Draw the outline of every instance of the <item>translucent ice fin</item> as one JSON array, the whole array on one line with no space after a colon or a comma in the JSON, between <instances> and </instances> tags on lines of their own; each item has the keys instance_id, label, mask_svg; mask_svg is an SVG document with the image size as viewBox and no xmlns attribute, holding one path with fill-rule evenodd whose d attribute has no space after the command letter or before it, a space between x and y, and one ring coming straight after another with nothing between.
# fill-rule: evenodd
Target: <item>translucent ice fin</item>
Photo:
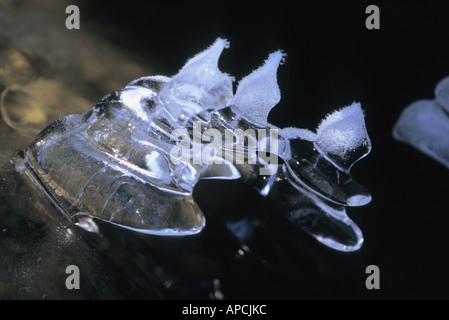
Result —
<instances>
[{"instance_id":1,"label":"translucent ice fin","mask_svg":"<svg viewBox=\"0 0 449 320\"><path fill-rule=\"evenodd\" d=\"M293 173L284 165L279 165L279 170L269 179L260 180L253 181L253 185L257 186L260 193L268 198L276 202L278 210L290 221L296 226L309 234L325 245L333 249L341 251L349 252L358 250L363 245L363 236L359 227L348 217L344 206L329 200L318 193L312 191L299 182Z\"/></svg>"},{"instance_id":2,"label":"translucent ice fin","mask_svg":"<svg viewBox=\"0 0 449 320\"><path fill-rule=\"evenodd\" d=\"M367 204L371 201L371 196L365 188L352 179L351 175L338 167L327 159L328 158L318 151L313 142L300 138L290 140L290 149L284 158L285 164L292 179L299 185L313 193L318 194L339 205L350 206L359 206Z\"/></svg>"},{"instance_id":3,"label":"translucent ice fin","mask_svg":"<svg viewBox=\"0 0 449 320\"><path fill-rule=\"evenodd\" d=\"M296 210L290 211L288 218L296 225L313 236L320 242L329 247L336 250L348 252L357 251L362 246L364 241L362 232L358 226L348 217L344 208L336 209L321 201L317 200L312 202L309 206L300 207Z\"/></svg>"},{"instance_id":4,"label":"translucent ice fin","mask_svg":"<svg viewBox=\"0 0 449 320\"><path fill-rule=\"evenodd\" d=\"M336 204L348 206L360 206L371 202L371 196L366 189L354 181L349 174L351 166L358 160L370 152L371 145L365 127L363 113L358 102L328 115L322 122L315 133L305 129L293 128L286 128L279 130L280 136L289 141L290 150L281 155L289 171L296 182L309 190L320 194Z\"/></svg>"},{"instance_id":5,"label":"translucent ice fin","mask_svg":"<svg viewBox=\"0 0 449 320\"><path fill-rule=\"evenodd\" d=\"M280 91L277 82L276 74L279 64L284 60L284 54L280 51L276 51L269 56L264 65L247 76L240 81L235 96L233 110L257 123L262 125L266 124L269 112L280 100Z\"/></svg>"},{"instance_id":6,"label":"translucent ice fin","mask_svg":"<svg viewBox=\"0 0 449 320\"><path fill-rule=\"evenodd\" d=\"M359 103L353 103L353 104L334 112L326 117L320 124L317 130L317 138L315 145L319 151L326 155L329 160L333 162L343 170L348 172L354 163L369 153L371 149L371 144L366 130L363 112Z\"/></svg>"},{"instance_id":7,"label":"translucent ice fin","mask_svg":"<svg viewBox=\"0 0 449 320\"><path fill-rule=\"evenodd\" d=\"M221 72L218 67L218 60L223 49L228 47L229 43L225 40L218 38L212 46L190 59L181 70L164 85L158 96L160 102L170 114L173 119L181 124L185 124L192 116L206 110L214 110L223 108L229 105L233 96L232 87L233 78L226 74Z\"/></svg>"}]
</instances>

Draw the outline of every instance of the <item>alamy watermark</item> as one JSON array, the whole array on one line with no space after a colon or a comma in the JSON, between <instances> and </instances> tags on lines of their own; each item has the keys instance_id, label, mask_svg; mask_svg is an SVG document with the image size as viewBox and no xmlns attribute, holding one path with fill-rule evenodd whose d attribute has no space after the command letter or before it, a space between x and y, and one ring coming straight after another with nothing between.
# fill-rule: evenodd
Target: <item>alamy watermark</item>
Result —
<instances>
[{"instance_id":1,"label":"alamy watermark","mask_svg":"<svg viewBox=\"0 0 449 320\"><path fill-rule=\"evenodd\" d=\"M374 5L370 5L366 7L365 13L370 15L366 18L365 23L366 28L370 30L375 29L380 29L380 11L378 6Z\"/></svg>"},{"instance_id":2,"label":"alamy watermark","mask_svg":"<svg viewBox=\"0 0 449 320\"><path fill-rule=\"evenodd\" d=\"M378 6L374 5L370 5L365 8L365 13L370 15L365 19L365 25L367 29L371 30L372 29L380 29L380 11ZM70 5L66 7L65 13L70 15L66 19L65 24L66 28L70 30L75 29L80 29L80 11L78 6L74 5Z\"/></svg>"},{"instance_id":3,"label":"alamy watermark","mask_svg":"<svg viewBox=\"0 0 449 320\"><path fill-rule=\"evenodd\" d=\"M368 290L376 289L380 289L380 270L378 266L376 265L370 265L366 267L365 272L365 273L370 275L366 278L365 285Z\"/></svg>"},{"instance_id":4,"label":"alamy watermark","mask_svg":"<svg viewBox=\"0 0 449 320\"><path fill-rule=\"evenodd\" d=\"M67 265L65 272L66 274L70 274L66 279L65 284L66 288L70 290L76 289L80 289L80 271L78 266L74 265L69 265L68 267Z\"/></svg>"},{"instance_id":5,"label":"alamy watermark","mask_svg":"<svg viewBox=\"0 0 449 320\"><path fill-rule=\"evenodd\" d=\"M277 129L253 129L249 128L244 131L241 129L224 129L224 136L220 130L212 128L203 129L201 125L201 121L193 121L193 136L192 138L187 129L183 128L176 129L171 133L170 140L177 142L170 152L170 159L175 162L180 160L192 164L223 164L227 163L240 164L261 164L259 175L271 175L277 170L278 160L278 151L279 145Z\"/></svg>"},{"instance_id":6,"label":"alamy watermark","mask_svg":"<svg viewBox=\"0 0 449 320\"><path fill-rule=\"evenodd\" d=\"M66 18L65 25L68 30L76 29L80 29L80 11L78 6L74 5L70 5L66 7L65 13L70 15Z\"/></svg>"}]
</instances>

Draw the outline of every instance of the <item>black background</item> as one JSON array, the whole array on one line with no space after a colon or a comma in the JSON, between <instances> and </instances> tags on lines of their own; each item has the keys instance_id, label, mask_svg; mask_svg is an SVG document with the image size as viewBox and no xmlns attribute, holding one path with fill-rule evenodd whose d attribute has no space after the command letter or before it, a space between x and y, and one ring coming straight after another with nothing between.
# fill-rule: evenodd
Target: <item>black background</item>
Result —
<instances>
[{"instance_id":1,"label":"black background","mask_svg":"<svg viewBox=\"0 0 449 320\"><path fill-rule=\"evenodd\" d=\"M282 96L281 102L270 112L269 121L279 127L294 126L313 130L324 115L358 100L365 111L367 128L373 147L371 154L354 166L351 172L354 178L371 192L373 199L367 206L347 209L348 215L359 225L365 236L364 246L356 253L340 253L326 248L300 232L294 236L285 236L280 225L275 239L255 238L253 248L275 265L274 271L258 270L245 263L229 265L221 288L231 298L448 298L449 242L447 237L449 222L447 205L449 170L411 147L393 140L391 131L402 110L414 100L434 97L433 90L438 81L449 74L448 15L449 6L443 1L403 1L282 2L278 1L238 2L209 2L203 5L189 2L166 4L153 1L80 2L81 24L93 21L102 25L102 34L118 45L130 49L139 61L148 61L157 74L172 75L193 55L207 47L219 36L228 39L232 46L221 55L220 66L222 71L232 74L238 80L258 67L271 52L281 48L287 55L286 63L278 70L278 80ZM204 233L210 236L221 215L233 215L275 211L249 188L237 182L224 181L206 182L198 184L194 195L209 221ZM372 3L380 8L380 30L368 30L365 26L365 8ZM380 268L380 290L368 290L365 286L365 268L372 263ZM220 239L210 242L210 251L218 255L222 251Z\"/></svg>"}]
</instances>

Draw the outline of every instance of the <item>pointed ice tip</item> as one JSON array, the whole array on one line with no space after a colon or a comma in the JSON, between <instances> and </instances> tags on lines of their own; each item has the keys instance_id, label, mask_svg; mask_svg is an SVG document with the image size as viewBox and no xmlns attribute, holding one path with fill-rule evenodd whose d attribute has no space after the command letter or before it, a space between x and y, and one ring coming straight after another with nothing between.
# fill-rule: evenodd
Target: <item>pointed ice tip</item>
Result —
<instances>
[{"instance_id":1,"label":"pointed ice tip","mask_svg":"<svg viewBox=\"0 0 449 320\"><path fill-rule=\"evenodd\" d=\"M232 84L233 78L226 74L221 72L218 67L218 60L224 48L228 48L229 44L225 39L218 38L210 47L191 58L180 71L164 84L158 95L158 99L166 109L174 120L183 124L194 115L207 110L216 110L224 108L231 104L233 96Z\"/></svg>"},{"instance_id":2,"label":"pointed ice tip","mask_svg":"<svg viewBox=\"0 0 449 320\"><path fill-rule=\"evenodd\" d=\"M365 125L364 115L359 102L351 105L343 108L327 116L320 124L317 130L317 136L316 145L327 154L331 154L345 160L345 164L341 166L348 170L353 163L370 152L371 146Z\"/></svg>"},{"instance_id":3,"label":"pointed ice tip","mask_svg":"<svg viewBox=\"0 0 449 320\"><path fill-rule=\"evenodd\" d=\"M188 67L194 64L209 65L216 66L218 65L218 61L222 52L225 48L229 48L229 41L221 38L217 38L214 43L205 50L197 54L193 57L187 61L187 62L181 70L180 73Z\"/></svg>"},{"instance_id":4,"label":"pointed ice tip","mask_svg":"<svg viewBox=\"0 0 449 320\"><path fill-rule=\"evenodd\" d=\"M283 52L281 50L277 50L269 55L269 56L265 62L266 65L268 63L273 65L277 67L276 68L277 70L278 66L284 63L287 55Z\"/></svg>"},{"instance_id":5,"label":"pointed ice tip","mask_svg":"<svg viewBox=\"0 0 449 320\"><path fill-rule=\"evenodd\" d=\"M355 121L364 123L364 116L363 111L361 108L361 104L357 102L353 102L350 106L347 106L335 111L332 113L327 115L325 119L322 120L317 129L317 134L319 135L327 129L330 126L340 121L344 121L346 118L346 122L350 118Z\"/></svg>"},{"instance_id":6,"label":"pointed ice tip","mask_svg":"<svg viewBox=\"0 0 449 320\"><path fill-rule=\"evenodd\" d=\"M284 62L285 58L285 54L279 50L270 54L262 66L244 78L240 81L235 95L234 104L234 109L237 113L241 114L259 124L266 124L269 112L280 100L280 91L277 82L277 70L280 64Z\"/></svg>"}]
</instances>

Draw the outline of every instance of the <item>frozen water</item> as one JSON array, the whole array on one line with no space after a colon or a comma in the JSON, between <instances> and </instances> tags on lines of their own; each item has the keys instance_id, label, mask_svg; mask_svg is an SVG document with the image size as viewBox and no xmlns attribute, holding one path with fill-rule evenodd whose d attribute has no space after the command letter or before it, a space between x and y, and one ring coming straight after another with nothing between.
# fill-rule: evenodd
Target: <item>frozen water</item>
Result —
<instances>
[{"instance_id":1,"label":"frozen water","mask_svg":"<svg viewBox=\"0 0 449 320\"><path fill-rule=\"evenodd\" d=\"M363 111L360 104L355 102L351 105L343 108L334 112L321 121L315 134L309 130L297 128L285 128L280 130L280 134L284 137L290 139L300 139L314 142L315 147L330 161L347 173L353 164L371 151L371 143L366 130Z\"/></svg>"},{"instance_id":2,"label":"frozen water","mask_svg":"<svg viewBox=\"0 0 449 320\"><path fill-rule=\"evenodd\" d=\"M233 108L237 114L241 114L250 119L255 123L262 125L266 125L269 112L280 100L280 90L277 83L276 75L279 64L284 60L284 55L281 51L277 51L271 54L270 54L264 65L247 76L240 81L235 95Z\"/></svg>"},{"instance_id":3,"label":"frozen water","mask_svg":"<svg viewBox=\"0 0 449 320\"><path fill-rule=\"evenodd\" d=\"M193 188L200 179L241 179L252 186L263 196L279 204L284 214L291 222L309 233L322 243L337 250L348 251L358 250L363 242L362 233L346 214L346 207L364 205L372 199L369 193L351 178L349 171L354 162L367 154L371 147L364 123L364 116L359 103L355 103L326 117L319 126L316 134L306 129L288 128L280 129L266 122L268 114L281 98L276 78L277 69L284 56L280 51L271 54L263 66L240 81L236 95L232 91L232 77L218 70L218 60L223 49L229 46L229 42L218 38L213 45L188 61L178 74L172 77L158 76L140 78L101 99L89 112L67 116L52 123L38 135L25 152L21 161L17 156L17 168L32 178L68 218L78 219L78 225L94 231L89 217L143 233L166 236L189 235L200 232L206 224L203 213L192 197ZM244 155L247 162L242 163L226 157L223 162L204 161L201 157L197 163L195 148L218 159L228 152ZM253 143L245 145L241 135L242 131L251 132L271 131L260 140L247 134ZM185 154L172 151L181 145L191 148ZM259 173L268 167L274 168L268 176ZM174 131L182 134L173 139ZM270 158L262 154L269 150ZM199 142L194 139L198 135L202 136ZM229 132L234 139L228 140ZM266 159L277 160L274 164ZM253 153L254 149L263 153Z\"/></svg>"},{"instance_id":4,"label":"frozen water","mask_svg":"<svg viewBox=\"0 0 449 320\"><path fill-rule=\"evenodd\" d=\"M211 47L190 59L181 70L164 85L158 95L158 98L161 103L170 114L173 119L185 123L190 117L203 111L219 109L226 107L232 98L232 84L233 78L221 72L218 68L218 60L223 49L228 47L229 43L225 40L218 38Z\"/></svg>"},{"instance_id":5,"label":"frozen water","mask_svg":"<svg viewBox=\"0 0 449 320\"><path fill-rule=\"evenodd\" d=\"M371 148L370 141L365 126L364 115L359 103L355 103L329 115L319 124L317 131L317 135L316 146L325 152L334 162L345 170L349 171L350 167L358 160L369 152Z\"/></svg>"},{"instance_id":6,"label":"frozen water","mask_svg":"<svg viewBox=\"0 0 449 320\"><path fill-rule=\"evenodd\" d=\"M393 129L393 137L397 140L409 144L440 163L449 168L449 140L445 137L449 137L449 77L444 79L436 86L435 93L435 99L429 100L419 100L412 103L403 110Z\"/></svg>"},{"instance_id":7,"label":"frozen water","mask_svg":"<svg viewBox=\"0 0 449 320\"><path fill-rule=\"evenodd\" d=\"M329 114L319 125L317 131L317 143L323 150L343 157L347 154L349 150L357 148L367 140L367 134L364 122L364 117L359 103L353 103L352 105Z\"/></svg>"},{"instance_id":8,"label":"frozen water","mask_svg":"<svg viewBox=\"0 0 449 320\"><path fill-rule=\"evenodd\" d=\"M284 138L291 139L299 139L311 141L315 141L317 137L317 135L311 131L307 129L298 128L294 127L286 127L288 128L283 128L279 130L279 132Z\"/></svg>"}]
</instances>

